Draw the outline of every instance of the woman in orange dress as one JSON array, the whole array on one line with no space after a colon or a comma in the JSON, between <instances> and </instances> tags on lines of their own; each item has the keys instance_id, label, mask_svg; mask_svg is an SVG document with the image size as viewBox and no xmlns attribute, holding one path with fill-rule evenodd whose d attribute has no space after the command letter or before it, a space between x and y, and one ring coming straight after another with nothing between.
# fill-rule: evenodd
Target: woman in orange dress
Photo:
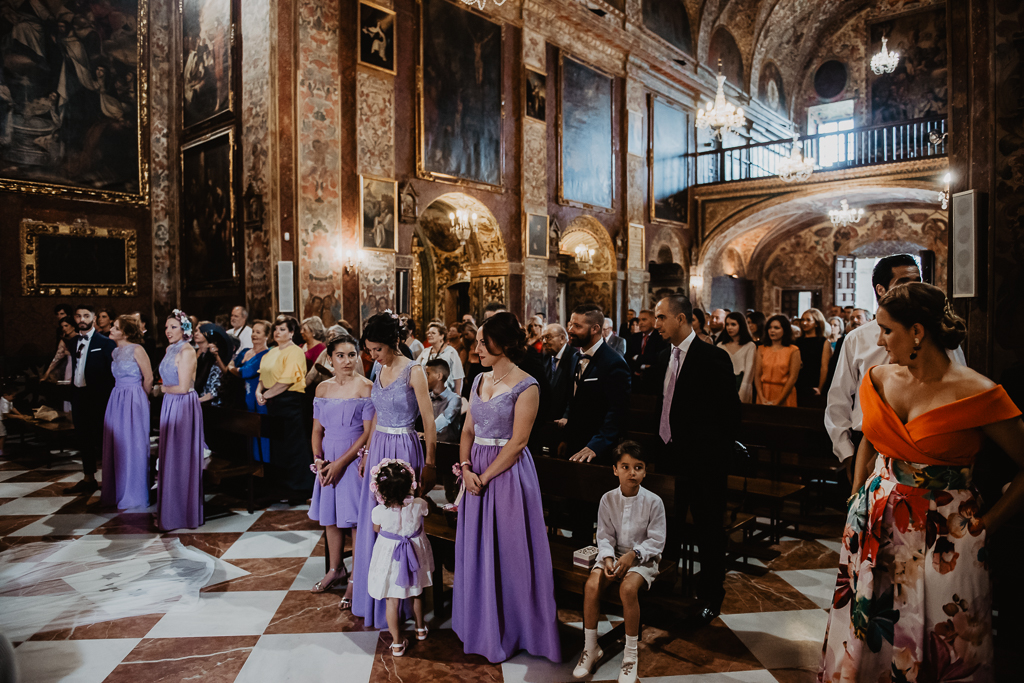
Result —
<instances>
[{"instance_id":1,"label":"woman in orange dress","mask_svg":"<svg viewBox=\"0 0 1024 683\"><path fill-rule=\"evenodd\" d=\"M801 358L799 348L793 344L791 326L787 318L781 314L769 318L766 328L766 338L758 348L753 372L758 404L797 407L797 397L794 389L801 367Z\"/></svg>"},{"instance_id":2,"label":"woman in orange dress","mask_svg":"<svg viewBox=\"0 0 1024 683\"><path fill-rule=\"evenodd\" d=\"M986 682L994 680L990 585L986 537L1020 510L1024 499L1024 421L1003 388L967 367L949 362L945 349L956 348L965 336L965 325L951 310L941 289L913 282L893 288L880 300L878 344L886 348L891 364L873 367L866 373L860 389L864 437L858 449L837 582L825 638L819 681L929 681ZM1022 467L1001 498L984 513L971 481L973 461L987 435Z\"/></svg>"}]
</instances>

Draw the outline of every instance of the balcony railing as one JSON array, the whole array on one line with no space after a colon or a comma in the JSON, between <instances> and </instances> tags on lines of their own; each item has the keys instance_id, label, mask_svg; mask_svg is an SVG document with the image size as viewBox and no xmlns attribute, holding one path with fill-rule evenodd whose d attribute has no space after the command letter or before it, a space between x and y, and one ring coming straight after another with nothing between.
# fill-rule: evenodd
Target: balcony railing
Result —
<instances>
[{"instance_id":1,"label":"balcony railing","mask_svg":"<svg viewBox=\"0 0 1024 683\"><path fill-rule=\"evenodd\" d=\"M891 123L803 137L798 142L805 158L815 159L815 172L947 156L947 118L943 116ZM777 175L779 162L791 156L792 140L778 140L696 154L696 184L704 184L754 179ZM932 143L933 133L937 135L938 143Z\"/></svg>"}]
</instances>

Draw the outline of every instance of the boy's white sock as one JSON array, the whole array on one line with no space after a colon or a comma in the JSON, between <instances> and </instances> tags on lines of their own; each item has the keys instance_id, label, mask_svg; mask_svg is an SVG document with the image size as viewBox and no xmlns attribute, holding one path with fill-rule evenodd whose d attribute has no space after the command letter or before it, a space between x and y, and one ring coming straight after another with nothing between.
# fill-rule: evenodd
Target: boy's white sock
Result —
<instances>
[{"instance_id":1,"label":"boy's white sock","mask_svg":"<svg viewBox=\"0 0 1024 683\"><path fill-rule=\"evenodd\" d=\"M637 650L638 636L630 636L626 635L626 641L623 658L624 662L629 661L638 662L638 652Z\"/></svg>"},{"instance_id":2,"label":"boy's white sock","mask_svg":"<svg viewBox=\"0 0 1024 683\"><path fill-rule=\"evenodd\" d=\"M588 629L584 628L585 640L585 650L589 653L594 653L598 650L597 642L598 636L597 629Z\"/></svg>"}]
</instances>

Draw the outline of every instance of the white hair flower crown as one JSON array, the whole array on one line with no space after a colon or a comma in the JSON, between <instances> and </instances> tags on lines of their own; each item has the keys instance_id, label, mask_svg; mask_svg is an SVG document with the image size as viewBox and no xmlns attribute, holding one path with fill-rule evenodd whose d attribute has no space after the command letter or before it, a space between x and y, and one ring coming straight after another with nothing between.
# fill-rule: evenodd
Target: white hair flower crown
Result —
<instances>
[{"instance_id":1,"label":"white hair flower crown","mask_svg":"<svg viewBox=\"0 0 1024 683\"><path fill-rule=\"evenodd\" d=\"M191 341L193 334L193 328L191 320L186 313L178 309L173 309L172 314L179 322L181 326L184 341Z\"/></svg>"},{"instance_id":2,"label":"white hair flower crown","mask_svg":"<svg viewBox=\"0 0 1024 683\"><path fill-rule=\"evenodd\" d=\"M415 472L411 465L407 462L399 459L384 458L370 470L370 479L369 488L380 505L386 503L379 492L379 482L386 481L388 476L386 473L381 474L381 470L386 466L392 464L398 464L410 473L412 481L411 491L415 491L418 486Z\"/></svg>"}]
</instances>

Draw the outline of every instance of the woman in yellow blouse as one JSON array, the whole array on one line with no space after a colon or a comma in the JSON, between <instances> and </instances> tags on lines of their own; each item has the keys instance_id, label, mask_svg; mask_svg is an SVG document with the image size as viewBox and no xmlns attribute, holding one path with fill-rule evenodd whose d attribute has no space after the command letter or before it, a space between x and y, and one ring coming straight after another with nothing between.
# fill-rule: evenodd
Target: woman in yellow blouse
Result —
<instances>
[{"instance_id":1,"label":"woman in yellow blouse","mask_svg":"<svg viewBox=\"0 0 1024 683\"><path fill-rule=\"evenodd\" d=\"M303 350L292 342L299 329L297 319L280 315L274 324L273 337L276 344L262 359L259 372L260 380L256 393L257 404L266 405L268 414L274 417L276 436L271 439L270 463L275 479L282 483L284 497L294 504L300 504L308 498L314 478L309 466L313 461L309 437L304 428L307 403L304 396L306 367L306 360Z\"/></svg>"}]
</instances>

